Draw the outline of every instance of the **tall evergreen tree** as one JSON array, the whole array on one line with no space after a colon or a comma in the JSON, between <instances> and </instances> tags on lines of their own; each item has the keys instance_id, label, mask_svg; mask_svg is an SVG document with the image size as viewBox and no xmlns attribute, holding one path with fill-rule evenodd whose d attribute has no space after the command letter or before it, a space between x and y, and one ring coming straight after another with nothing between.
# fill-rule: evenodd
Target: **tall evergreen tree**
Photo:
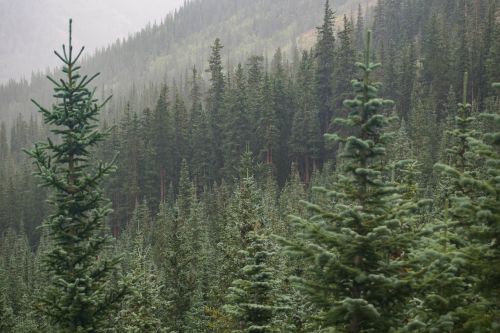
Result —
<instances>
[{"instance_id":1,"label":"tall evergreen tree","mask_svg":"<svg viewBox=\"0 0 500 333\"><path fill-rule=\"evenodd\" d=\"M383 133L389 119L381 113L384 107L392 105L392 101L377 97L378 85L371 82L370 73L381 65L371 63L370 33L368 33L363 63L356 64L363 74L362 80L353 80L352 85L356 95L355 99L345 101L345 105L352 110L347 118L341 118L336 121L352 129L357 135L343 138L335 135L328 135L332 139L339 140L345 144L343 151L343 168L331 191L321 187L316 189L331 198L333 206L322 206L311 203L306 204L313 215L309 218L293 217L301 240L284 241L286 249L304 259L311 274L296 278L300 286L319 311L316 317L320 328L344 332L387 332L401 324L405 295L404 269L405 253L409 239L404 231L404 222L399 218L403 212L398 209L399 196L397 187L386 179L387 165L383 164L388 136Z\"/></svg>"},{"instance_id":2,"label":"tall evergreen tree","mask_svg":"<svg viewBox=\"0 0 500 333\"><path fill-rule=\"evenodd\" d=\"M278 281L276 279L277 272L273 269L269 263L271 253L268 248L268 243L263 236L259 234L257 230L252 230L249 234L249 243L246 249L242 251L244 257L243 265L240 271L239 278L232 282L224 309L229 315L234 323L231 332L238 333L256 333L279 332L282 327L276 326L280 324L276 319L277 313L281 308L276 294Z\"/></svg>"},{"instance_id":3,"label":"tall evergreen tree","mask_svg":"<svg viewBox=\"0 0 500 333\"><path fill-rule=\"evenodd\" d=\"M212 170L211 181L217 180L222 167L223 167L223 158L222 145L223 141L221 127L223 123L222 112L224 100L225 83L223 71L221 50L222 52L223 46L219 38L217 38L214 42L211 55L209 59L209 69L206 71L210 72L210 81L211 85L209 89L207 102L210 137L212 146L210 159L212 168L209 169Z\"/></svg>"},{"instance_id":4,"label":"tall evergreen tree","mask_svg":"<svg viewBox=\"0 0 500 333\"><path fill-rule=\"evenodd\" d=\"M224 163L225 179L231 180L237 175L239 160L241 155L247 145L252 132L251 123L251 115L249 111L247 93L247 86L245 80L243 68L241 64L239 64L234 76L233 87L226 89L224 121L224 129L225 135L223 143L224 155Z\"/></svg>"},{"instance_id":5,"label":"tall evergreen tree","mask_svg":"<svg viewBox=\"0 0 500 333\"><path fill-rule=\"evenodd\" d=\"M118 259L103 257L103 251L109 241L104 224L105 218L111 211L103 196L100 184L105 176L114 170L113 164L92 161L92 148L103 140L105 134L96 129L96 119L104 104L98 103L88 85L97 75L89 77L80 75L77 63L83 51L83 47L75 56L72 43L72 32L70 19L68 48L63 46L63 55L56 54L63 64L64 79L58 82L49 77L54 86L54 95L59 102L49 110L34 102L39 108L46 123L56 127L50 131L61 140L37 144L28 153L32 158L37 169L36 174L42 180L42 185L51 188L54 192L51 201L54 210L44 224L53 245L45 257L45 265L50 277L49 283L41 299L40 309L61 332L94 332L106 327L106 321L114 306L125 294L125 288L114 286L111 282L111 277L116 271Z\"/></svg>"},{"instance_id":6,"label":"tall evergreen tree","mask_svg":"<svg viewBox=\"0 0 500 333\"><path fill-rule=\"evenodd\" d=\"M352 22L348 20L347 16L344 14L343 21L343 29L338 33L338 37L340 44L336 52L335 84L334 87L334 99L333 106L338 116L341 116L340 110L342 107L343 100L348 97L350 86L350 80L355 72L355 67L351 61L356 57L353 40L353 29Z\"/></svg>"},{"instance_id":7,"label":"tall evergreen tree","mask_svg":"<svg viewBox=\"0 0 500 333\"><path fill-rule=\"evenodd\" d=\"M298 108L294 115L290 140L290 153L299 167L304 179L308 183L315 166L315 163L319 158L323 143L320 131L320 119L318 113L318 106L315 99L314 92L314 74L313 57L304 50L297 79L299 96L298 97Z\"/></svg>"},{"instance_id":8,"label":"tall evergreen tree","mask_svg":"<svg viewBox=\"0 0 500 333\"><path fill-rule=\"evenodd\" d=\"M155 199L161 202L165 201L167 193L167 187L171 178L168 177L171 172L172 162L171 158L173 146L169 143L173 142L173 137L172 118L170 110L170 104L168 96L169 90L165 83L163 84L156 105L153 115L153 121L152 138L151 142L154 153L156 174L155 181L157 190Z\"/></svg>"},{"instance_id":9,"label":"tall evergreen tree","mask_svg":"<svg viewBox=\"0 0 500 333\"><path fill-rule=\"evenodd\" d=\"M464 324L469 320L467 310L468 305L476 303L477 299L470 287L476 283L476 279L471 272L473 266L468 261L465 249L470 245L470 231L465 226L460 206L464 198L461 187L453 177L445 177L447 172L443 172L440 182L440 197L434 204L440 208L436 218L424 227L424 237L419 241L419 246L414 253L414 260L420 268L416 274L419 278L414 277L413 282L417 286L409 312L413 317L409 322L408 327L410 331L421 332L432 330L459 332L465 331ZM463 101L458 104L455 116L455 126L448 132L454 145L446 151L450 156L450 165L457 168L462 172L474 171L466 161L470 156L470 148L466 142L475 135L468 130L471 119L468 114L472 105L467 102L467 85L468 77L466 72L464 76ZM448 167L438 164L436 168L442 171Z\"/></svg>"},{"instance_id":10,"label":"tall evergreen tree","mask_svg":"<svg viewBox=\"0 0 500 333\"><path fill-rule=\"evenodd\" d=\"M267 72L264 77L261 89L262 99L262 105L261 116L258 121L258 125L256 131L256 135L262 143L261 149L265 156L264 161L268 164L273 164L273 155L279 146L278 138L279 140L279 125L277 122L277 116L272 101L271 81Z\"/></svg>"},{"instance_id":11,"label":"tall evergreen tree","mask_svg":"<svg viewBox=\"0 0 500 333\"><path fill-rule=\"evenodd\" d=\"M210 134L208 118L205 110L203 109L201 91L198 74L196 68L193 67L191 87L191 109L190 113L191 121L191 131L190 135L191 141L191 152L190 156L191 166L193 173L193 178L196 185L200 188L209 185L209 180L210 154L211 148L209 139Z\"/></svg>"},{"instance_id":12,"label":"tall evergreen tree","mask_svg":"<svg viewBox=\"0 0 500 333\"><path fill-rule=\"evenodd\" d=\"M361 2L358 6L355 35L355 40L356 50L360 51L361 50L363 49L364 45L365 19L363 13Z\"/></svg>"},{"instance_id":13,"label":"tall evergreen tree","mask_svg":"<svg viewBox=\"0 0 500 333\"><path fill-rule=\"evenodd\" d=\"M319 112L320 118L320 126L321 134L326 133L330 124L332 113L333 84L334 80L333 76L335 67L334 63L335 41L334 30L335 18L334 13L330 7L329 0L326 0L325 5L323 22L322 26L317 28L318 38L316 48L316 59L317 63L316 68L316 85L318 101L320 108Z\"/></svg>"}]
</instances>

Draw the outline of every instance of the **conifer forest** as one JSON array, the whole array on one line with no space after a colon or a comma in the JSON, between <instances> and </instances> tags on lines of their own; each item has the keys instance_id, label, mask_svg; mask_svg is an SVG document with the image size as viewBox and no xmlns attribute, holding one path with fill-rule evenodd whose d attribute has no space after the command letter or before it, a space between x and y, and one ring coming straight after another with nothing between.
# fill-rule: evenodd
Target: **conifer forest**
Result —
<instances>
[{"instance_id":1,"label":"conifer forest","mask_svg":"<svg viewBox=\"0 0 500 333\"><path fill-rule=\"evenodd\" d=\"M64 16L66 30L53 54L50 46L38 52L53 55L59 66L0 83L0 333L203 333L500 333L500 0L188 0L161 20L93 52L83 49L79 33L88 27ZM11 30L0 31L0 42L9 44Z\"/></svg>"}]
</instances>

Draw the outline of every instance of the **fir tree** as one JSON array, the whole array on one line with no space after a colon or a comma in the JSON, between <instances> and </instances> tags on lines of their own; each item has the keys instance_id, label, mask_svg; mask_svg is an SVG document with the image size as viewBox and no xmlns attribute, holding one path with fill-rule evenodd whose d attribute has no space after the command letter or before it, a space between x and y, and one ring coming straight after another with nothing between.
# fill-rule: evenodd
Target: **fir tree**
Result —
<instances>
[{"instance_id":1,"label":"fir tree","mask_svg":"<svg viewBox=\"0 0 500 333\"><path fill-rule=\"evenodd\" d=\"M14 326L14 315L12 309L8 303L5 290L6 278L5 273L2 267L0 265L0 332L11 332Z\"/></svg>"},{"instance_id":2,"label":"fir tree","mask_svg":"<svg viewBox=\"0 0 500 333\"><path fill-rule=\"evenodd\" d=\"M132 249L123 248L119 248L119 250L131 251L127 254L127 260L123 262L128 266L129 271L125 277L129 284L133 286L133 290L123 300L121 308L116 315L111 318L114 324L111 332L118 332L136 333L143 332L167 332L160 319L168 309L169 305L162 302L161 292L162 288L157 270L152 261L152 251L151 246L147 244L148 220L139 210L136 210L127 230L126 237L123 237L126 243L130 243ZM142 205L142 207L147 209L147 205Z\"/></svg>"},{"instance_id":3,"label":"fir tree","mask_svg":"<svg viewBox=\"0 0 500 333\"><path fill-rule=\"evenodd\" d=\"M225 105L224 124L225 134L223 147L224 149L224 161L225 179L231 179L235 177L237 173L240 156L244 151L250 137L251 130L251 114L249 113L248 102L246 91L247 89L242 65L239 64L236 71L233 82L234 86L226 89Z\"/></svg>"},{"instance_id":4,"label":"fir tree","mask_svg":"<svg viewBox=\"0 0 500 333\"><path fill-rule=\"evenodd\" d=\"M437 194L441 196L435 199L435 205L439 207L434 219L425 225L422 230L418 248L414 251L412 260L419 266L413 281L416 288L409 312L411 319L406 327L407 331L420 332L427 332L433 330L454 332L462 330L468 316L466 309L467 305L475 302L475 297L470 286L474 284L476 280L471 273L471 266L464 251L467 242L464 234L468 233L463 227L463 221L457 220L453 213L457 211L462 195L460 188L452 178L446 177L444 172L440 180L440 190ZM467 72L464 76L464 93L462 103L458 104L457 111L454 116L456 128L449 130L448 134L454 144L446 151L450 156L451 165L456 166L464 171L465 155L471 151L466 144L469 132L465 130L467 126L466 115L471 106L467 101ZM444 166L438 164L436 168L441 171ZM450 92L449 104L454 98ZM459 138L464 137L464 142Z\"/></svg>"},{"instance_id":5,"label":"fir tree","mask_svg":"<svg viewBox=\"0 0 500 333\"><path fill-rule=\"evenodd\" d=\"M68 48L63 47L63 56L56 52L63 64L63 71L65 78L58 82L49 77L54 86L54 95L58 101L51 110L46 109L35 102L43 116L46 123L57 127L50 131L61 140L38 144L28 153L32 158L36 167L36 175L42 180L42 185L51 188L54 192L52 199L53 211L44 224L53 246L45 258L45 266L49 273L50 281L41 299L40 309L58 328L62 332L94 332L106 327L105 321L115 305L125 294L125 288L111 286L111 275L115 273L118 259L103 257L103 251L110 239L104 230L104 219L111 211L103 196L100 183L114 168L112 164L92 161L91 149L103 139L105 134L96 129L96 118L103 106L94 98L94 92L88 89L88 85L97 75L90 77L80 75L77 63L84 48L75 56L72 43L71 19Z\"/></svg>"},{"instance_id":6,"label":"fir tree","mask_svg":"<svg viewBox=\"0 0 500 333\"><path fill-rule=\"evenodd\" d=\"M343 169L331 190L316 188L334 201L333 207L322 206L311 203L306 204L313 215L310 219L293 217L301 240L283 241L289 253L298 255L304 259L311 274L296 278L301 288L319 310L316 317L319 328L345 332L388 332L400 325L405 301L405 288L404 275L405 249L409 240L403 229L404 222L399 219L403 212L398 209L398 188L384 178L389 168L383 163L388 137L384 132L389 119L381 113L382 108L392 105L392 101L377 98L378 85L371 81L370 73L381 65L371 63L370 33L368 33L363 63L356 64L363 74L362 80L353 80L352 85L356 95L355 99L343 102L351 111L348 117L336 120L358 135L344 138L333 135L328 137L345 143Z\"/></svg>"},{"instance_id":7,"label":"fir tree","mask_svg":"<svg viewBox=\"0 0 500 333\"><path fill-rule=\"evenodd\" d=\"M211 149L209 137L210 137L209 123L207 115L202 105L201 89L199 83L199 78L196 68L193 67L191 87L191 108L190 112L191 120L191 131L190 135L191 141L191 166L193 173L194 183L200 188L209 185L209 173L210 151Z\"/></svg>"},{"instance_id":8,"label":"fir tree","mask_svg":"<svg viewBox=\"0 0 500 333\"><path fill-rule=\"evenodd\" d=\"M313 59L305 50L303 54L298 75L298 89L300 92L298 98L298 109L294 114L291 137L290 138L290 152L301 171L307 184L315 166L315 162L319 157L322 146L322 142L320 132L320 120L318 114L318 108L314 96L314 86Z\"/></svg>"},{"instance_id":9,"label":"fir tree","mask_svg":"<svg viewBox=\"0 0 500 333\"><path fill-rule=\"evenodd\" d=\"M209 69L206 71L210 72L210 81L211 85L208 94L207 104L208 108L208 118L210 135L210 139L212 146L210 159L212 167L211 181L218 180L219 172L223 166L222 137L221 127L223 123L222 111L224 100L225 82L224 78L221 54L223 46L219 38L217 38L214 42L211 55L209 61Z\"/></svg>"},{"instance_id":10,"label":"fir tree","mask_svg":"<svg viewBox=\"0 0 500 333\"><path fill-rule=\"evenodd\" d=\"M329 0L326 0L325 5L323 22L322 26L317 28L318 35L318 39L316 47L316 57L317 61L316 70L316 85L318 101L320 108L319 113L321 134L325 133L329 127L332 115L332 104L333 84L334 80L333 76L334 70L334 53L335 41L334 30L335 18L334 13L330 7Z\"/></svg>"},{"instance_id":11,"label":"fir tree","mask_svg":"<svg viewBox=\"0 0 500 333\"><path fill-rule=\"evenodd\" d=\"M280 307L276 293L277 283L275 279L276 273L269 264L269 259L272 254L268 249L269 246L263 236L258 234L258 230L252 230L248 235L249 243L246 249L241 251L243 258L243 265L240 270L239 277L232 282L224 309L232 319L234 325L230 332L239 333L255 333L278 332L276 317Z\"/></svg>"},{"instance_id":12,"label":"fir tree","mask_svg":"<svg viewBox=\"0 0 500 333\"><path fill-rule=\"evenodd\" d=\"M346 15L343 16L343 30L338 33L338 37L340 45L336 53L336 58L335 81L334 90L335 100L333 106L334 106L338 116L340 116L339 108L341 109L343 100L348 97L350 86L350 80L355 73L355 67L352 63L352 59L354 59L356 55L354 44L352 40L353 30L352 22L349 21Z\"/></svg>"},{"instance_id":13,"label":"fir tree","mask_svg":"<svg viewBox=\"0 0 500 333\"><path fill-rule=\"evenodd\" d=\"M266 164L272 164L274 152L280 146L278 141L279 137L277 118L272 101L270 77L267 72L263 80L262 91L263 98L261 116L258 121L258 126L256 130L257 135L262 142L262 149L265 156L264 161L265 159Z\"/></svg>"},{"instance_id":14,"label":"fir tree","mask_svg":"<svg viewBox=\"0 0 500 333\"><path fill-rule=\"evenodd\" d=\"M157 190L155 198L161 202L165 201L167 193L167 186L169 182L168 173L172 171L171 168L172 146L168 143L173 141L173 136L172 119L170 111L170 103L168 98L169 88L164 84L161 88L160 94L157 101L153 116L152 140L151 141L154 154L155 170L155 181Z\"/></svg>"},{"instance_id":15,"label":"fir tree","mask_svg":"<svg viewBox=\"0 0 500 333\"><path fill-rule=\"evenodd\" d=\"M358 50L362 50L364 46L364 40L365 24L365 20L363 16L363 10L362 12L361 2L358 6L355 35L355 41L356 49Z\"/></svg>"}]
</instances>

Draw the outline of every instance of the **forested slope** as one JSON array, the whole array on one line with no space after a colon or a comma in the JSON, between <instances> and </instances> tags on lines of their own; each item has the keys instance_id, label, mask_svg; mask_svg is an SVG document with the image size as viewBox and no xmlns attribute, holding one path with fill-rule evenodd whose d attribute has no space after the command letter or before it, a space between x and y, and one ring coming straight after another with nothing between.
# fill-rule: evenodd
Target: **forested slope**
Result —
<instances>
[{"instance_id":1,"label":"forested slope","mask_svg":"<svg viewBox=\"0 0 500 333\"><path fill-rule=\"evenodd\" d=\"M97 90L97 98L116 91L100 120L98 131L110 131L103 144L83 154L107 161L116 156L117 170L101 184L114 209L105 222L114 238L111 250L103 252L103 261L122 253L122 265L116 268L131 285L131 293L118 303L119 315L100 322L111 331L240 332L497 332L500 313L498 279L500 275L499 147L500 23L497 0L379 0L367 14L363 9L335 17L328 5L298 0L294 11L306 32L317 25L313 46L294 51L266 50L266 43L290 43L288 29L296 24L279 20L290 9L288 1L202 1L191 3L164 24L170 28L161 32L154 27L94 58L83 61L85 71L110 71L101 78L106 87ZM64 253L36 228L51 209L45 202L47 191L37 189L31 163L20 150L45 137L61 135L34 119L22 118L0 128L0 302L2 320L13 332L49 331L60 324L33 310L32 294L45 292L50 280L44 279L49 263L40 261L46 250L64 258ZM195 25L180 18L187 17L242 24L242 30L224 31L203 43L204 53L187 60L171 73L162 41L176 35L194 42L204 36L203 24L184 36ZM10 108L23 109L24 93L46 106L52 93L39 76L30 87L27 83L4 86L23 103L10 102ZM102 194L85 188L74 191L75 182L58 184L49 174L67 169L49 169L43 176L56 187L67 189L78 205L82 204L73 193ZM259 4L262 29L250 24L255 3ZM251 29L260 41L244 43L245 29ZM31 154L39 163L51 163L35 151ZM55 198L63 214L66 195ZM57 215L48 220L59 234ZM308 15L315 16L308 28L304 22ZM87 148L86 135L76 140ZM62 112L62 117L73 127L72 119ZM272 26L277 35L267 35Z\"/></svg>"},{"instance_id":2,"label":"forested slope","mask_svg":"<svg viewBox=\"0 0 500 333\"><path fill-rule=\"evenodd\" d=\"M270 57L279 46L289 53L297 46L296 41L299 36L314 29L321 16L322 1L308 0L251 1L237 0L194 0L188 2L175 13L167 15L162 23L149 26L126 39L118 41L107 47L97 51L95 55L83 62L87 72L103 72L97 83L107 92L111 92L118 98L129 96L133 88L140 91L152 83L171 82L175 80L179 83L187 78L183 75L195 64L202 72L206 67L209 47L215 38L222 38L226 47L224 51L226 64L236 65L240 61L253 54L262 54ZM39 73L33 75L29 82L11 82L0 87L0 121L11 120L19 114L29 117L34 110L28 99L35 97L39 100L49 102L50 89L45 79L45 74ZM352 13L359 1L336 0L332 5L341 13ZM75 21L75 34L78 35L79 23ZM146 100L138 102L141 106L151 101ZM308 39L307 47L311 46L312 39Z\"/></svg>"}]
</instances>

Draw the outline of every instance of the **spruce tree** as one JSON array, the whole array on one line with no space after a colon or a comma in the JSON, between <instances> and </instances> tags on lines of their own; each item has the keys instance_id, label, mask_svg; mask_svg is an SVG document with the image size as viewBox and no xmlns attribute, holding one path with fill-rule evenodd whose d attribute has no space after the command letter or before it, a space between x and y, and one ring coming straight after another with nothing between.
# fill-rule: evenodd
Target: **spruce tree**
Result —
<instances>
[{"instance_id":1,"label":"spruce tree","mask_svg":"<svg viewBox=\"0 0 500 333\"><path fill-rule=\"evenodd\" d=\"M161 202L166 201L167 187L170 179L168 172L172 172L172 153L173 147L168 143L173 142L174 135L173 130L173 119L170 109L170 104L168 96L169 90L167 86L163 83L156 105L153 116L152 138L151 142L154 154L155 170L155 177L154 182L157 189L155 199Z\"/></svg>"},{"instance_id":2,"label":"spruce tree","mask_svg":"<svg viewBox=\"0 0 500 333\"><path fill-rule=\"evenodd\" d=\"M197 70L194 67L192 72L191 93L191 108L190 112L191 122L190 132L191 144L190 160L193 173L193 178L196 185L200 188L209 185L209 171L211 144L209 138L210 137L209 122L208 117L202 105L201 88L199 84L199 79Z\"/></svg>"},{"instance_id":3,"label":"spruce tree","mask_svg":"<svg viewBox=\"0 0 500 333\"><path fill-rule=\"evenodd\" d=\"M338 37L340 44L335 56L336 64L335 72L334 99L333 106L337 112L337 116L341 116L340 112L338 112L342 107L342 103L345 98L349 97L350 80L355 73L355 67L352 62L356 55L352 38L353 32L353 26L351 20L350 22L345 14L343 20L343 29L338 33Z\"/></svg>"},{"instance_id":4,"label":"spruce tree","mask_svg":"<svg viewBox=\"0 0 500 333\"><path fill-rule=\"evenodd\" d=\"M467 72L464 76L463 101L457 105L454 117L455 126L449 130L447 134L452 144L448 150L445 159L450 161L449 165L436 164L436 169L442 172L440 179L440 187L433 202L438 209L431 221L425 224L421 231L418 246L413 252L412 259L418 268L412 280L415 288L409 311L410 319L406 329L412 332L428 332L434 330L445 332L462 332L465 323L469 320L466 307L478 301L471 288L477 280L471 272L472 268L465 250L470 244L470 231L465 226L460 206L465 198L461 187L454 177L447 177L446 169L457 168L463 172L474 172L467 160L470 156L471 150L467 141L475 135L470 131L470 124L473 118L469 117L471 106L467 101ZM450 102L454 97L451 93Z\"/></svg>"},{"instance_id":5,"label":"spruce tree","mask_svg":"<svg viewBox=\"0 0 500 333\"><path fill-rule=\"evenodd\" d=\"M321 134L325 133L329 127L332 115L332 104L333 84L334 80L333 76L335 67L334 64L335 41L334 30L335 18L334 13L330 7L329 0L326 0L325 5L323 23L321 26L317 28L318 38L316 48L316 57L317 61L316 70L316 88L318 100L318 104L320 107L319 113Z\"/></svg>"},{"instance_id":6,"label":"spruce tree","mask_svg":"<svg viewBox=\"0 0 500 333\"><path fill-rule=\"evenodd\" d=\"M303 53L297 80L299 93L298 100L298 108L294 115L290 140L290 154L299 167L306 182L308 182L311 174L314 169L315 163L319 157L323 142L320 131L320 122L318 114L318 108L314 94L314 85L313 58L308 52L304 51Z\"/></svg>"},{"instance_id":7,"label":"spruce tree","mask_svg":"<svg viewBox=\"0 0 500 333\"><path fill-rule=\"evenodd\" d=\"M279 145L279 125L277 122L277 116L272 101L272 96L270 79L268 73L266 72L261 89L262 99L262 108L261 113L256 130L256 134L262 143L261 147L263 155L266 156L262 159L268 164L273 164L273 156Z\"/></svg>"},{"instance_id":8,"label":"spruce tree","mask_svg":"<svg viewBox=\"0 0 500 333\"><path fill-rule=\"evenodd\" d=\"M14 317L13 311L8 301L6 293L6 283L7 277L2 266L1 264L0 266L0 332L11 332L15 324L14 323L15 318ZM4 263L0 261L0 264Z\"/></svg>"},{"instance_id":9,"label":"spruce tree","mask_svg":"<svg viewBox=\"0 0 500 333\"><path fill-rule=\"evenodd\" d=\"M269 264L270 256L273 254L268 250L269 245L265 238L256 230L252 230L248 235L249 243L245 250L241 251L244 259L242 268L240 270L238 278L232 282L224 309L232 319L233 325L231 332L238 333L262 333L279 332L276 317L280 307L276 293L278 283L276 279L277 272Z\"/></svg>"},{"instance_id":10,"label":"spruce tree","mask_svg":"<svg viewBox=\"0 0 500 333\"><path fill-rule=\"evenodd\" d=\"M41 180L42 185L53 190L51 201L53 212L43 224L53 245L43 260L50 280L42 297L38 309L50 319L60 332L95 332L106 327L106 320L116 304L125 294L125 288L111 284L111 276L116 273L118 258L107 258L103 252L110 240L106 232L104 223L111 210L103 195L100 185L105 177L114 169L113 164L93 161L92 150L106 135L97 129L97 118L105 103L99 103L95 97L95 91L89 90L88 86L98 74L89 77L80 75L80 67L77 63L83 51L83 47L75 56L72 43L71 19L69 25L69 43L67 48L63 45L63 54L55 53L62 62L64 78L59 81L49 78L54 85L54 96L57 100L50 111L34 102L38 107L46 124L54 126L51 131L57 139L37 144L32 150L27 152L32 158L36 167L36 174Z\"/></svg>"},{"instance_id":11,"label":"spruce tree","mask_svg":"<svg viewBox=\"0 0 500 333\"><path fill-rule=\"evenodd\" d=\"M209 68L206 72L210 72L210 82L211 84L208 92L207 105L208 114L209 136L211 144L210 161L211 166L210 171L211 171L210 180L211 182L218 180L223 163L223 155L222 146L223 142L222 133L223 120L222 116L224 99L225 83L223 71L221 50L222 52L223 46L219 38L217 38L211 48L212 52L209 61Z\"/></svg>"},{"instance_id":12,"label":"spruce tree","mask_svg":"<svg viewBox=\"0 0 500 333\"><path fill-rule=\"evenodd\" d=\"M125 245L117 249L126 253L126 259L123 264L127 266L128 271L125 277L129 284L134 286L133 290L124 298L120 309L116 315L112 316L113 328L109 331L119 333L129 333L152 332L158 333L167 331L161 321L161 317L168 311L169 305L162 300L161 293L162 287L157 269L152 260L152 251L151 247L147 242L148 234L149 230L147 214L142 211L148 207L144 204L139 206L134 215L122 240Z\"/></svg>"},{"instance_id":13,"label":"spruce tree","mask_svg":"<svg viewBox=\"0 0 500 333\"><path fill-rule=\"evenodd\" d=\"M309 219L294 216L293 220L298 230L298 240L282 240L288 252L303 259L310 274L296 277L298 284L318 310L316 317L318 328L340 332L389 332L397 328L401 323L405 297L404 266L409 239L404 228L403 210L399 208L399 189L387 179L388 167L384 160L388 137L384 132L389 120L382 112L383 108L392 105L392 101L377 97L379 85L371 81L371 74L379 65L371 62L370 33L368 33L363 63L356 63L362 74L362 80L352 80L352 86L356 94L355 98L343 102L351 111L347 117L335 120L350 129L354 135L344 138L333 134L328 137L343 143L343 167L331 191L323 188L314 188L330 198L332 206L306 203L312 215Z\"/></svg>"},{"instance_id":14,"label":"spruce tree","mask_svg":"<svg viewBox=\"0 0 500 333\"><path fill-rule=\"evenodd\" d=\"M361 2L358 6L356 23L355 36L355 40L356 50L359 51L363 49L364 45L365 20L363 16L363 10L362 12Z\"/></svg>"},{"instance_id":15,"label":"spruce tree","mask_svg":"<svg viewBox=\"0 0 500 333\"><path fill-rule=\"evenodd\" d=\"M251 123L251 115L249 112L246 81L244 77L243 67L240 63L236 70L233 83L234 86L226 89L224 120L224 138L223 142L224 168L225 179L232 180L237 174L239 161L240 157L249 141L252 132Z\"/></svg>"},{"instance_id":16,"label":"spruce tree","mask_svg":"<svg viewBox=\"0 0 500 333\"><path fill-rule=\"evenodd\" d=\"M445 173L453 178L460 187L463 194L456 201L454 214L461 217L468 233L470 244L464 251L468 255L469 261L474 267L474 276L478 277L478 282L472 287L479 299L466 307L469 317L464 326L469 330L473 329L478 332L493 332L500 329L500 289L497 282L500 277L500 207L499 203L500 191L500 117L497 111L481 113L481 118L489 125L479 137L468 136L467 140L471 152L470 157L479 162L482 167L471 172L467 171L462 172L458 167L442 167ZM493 84L493 88L500 88L500 84Z\"/></svg>"}]
</instances>

